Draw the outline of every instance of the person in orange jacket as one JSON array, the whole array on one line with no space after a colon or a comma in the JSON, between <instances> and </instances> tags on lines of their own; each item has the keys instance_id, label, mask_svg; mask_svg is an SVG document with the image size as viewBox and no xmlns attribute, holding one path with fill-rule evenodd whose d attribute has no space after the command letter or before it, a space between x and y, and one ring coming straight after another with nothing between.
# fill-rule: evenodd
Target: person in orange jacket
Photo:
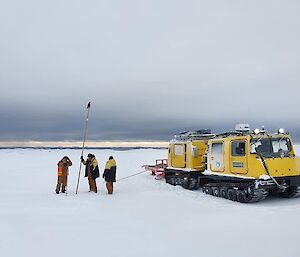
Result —
<instances>
[{"instance_id":1,"label":"person in orange jacket","mask_svg":"<svg viewBox=\"0 0 300 257\"><path fill-rule=\"evenodd\" d=\"M58 163L57 165L58 167L58 176L56 190L56 194L60 194L59 193L61 189L62 194L66 192L67 182L67 178L69 174L69 167L72 166L72 163L68 156L64 156Z\"/></svg>"}]
</instances>

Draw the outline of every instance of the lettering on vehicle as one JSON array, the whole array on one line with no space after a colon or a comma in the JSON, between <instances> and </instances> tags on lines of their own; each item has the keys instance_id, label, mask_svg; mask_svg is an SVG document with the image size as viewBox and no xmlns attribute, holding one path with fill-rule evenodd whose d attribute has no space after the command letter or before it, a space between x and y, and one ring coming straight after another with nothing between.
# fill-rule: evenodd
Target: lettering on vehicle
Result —
<instances>
[{"instance_id":1,"label":"lettering on vehicle","mask_svg":"<svg viewBox=\"0 0 300 257\"><path fill-rule=\"evenodd\" d=\"M242 162L233 162L233 167L236 168L244 168L244 163Z\"/></svg>"}]
</instances>

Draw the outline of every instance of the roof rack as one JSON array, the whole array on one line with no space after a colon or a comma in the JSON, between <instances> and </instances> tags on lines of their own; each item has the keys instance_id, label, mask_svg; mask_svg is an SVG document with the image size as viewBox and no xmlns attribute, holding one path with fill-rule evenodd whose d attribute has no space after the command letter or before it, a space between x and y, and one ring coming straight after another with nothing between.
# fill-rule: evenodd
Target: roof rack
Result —
<instances>
[{"instance_id":1,"label":"roof rack","mask_svg":"<svg viewBox=\"0 0 300 257\"><path fill-rule=\"evenodd\" d=\"M252 133L247 132L231 131L222 133L216 135L216 137L221 137L225 138L223 137L236 136L243 136L251 134Z\"/></svg>"},{"instance_id":2,"label":"roof rack","mask_svg":"<svg viewBox=\"0 0 300 257\"><path fill-rule=\"evenodd\" d=\"M217 135L211 133L211 130L209 129L201 129L203 130L191 131L185 131L181 132L178 134L174 136L174 140L181 140L179 141L188 140L206 140L212 138L213 138Z\"/></svg>"}]
</instances>

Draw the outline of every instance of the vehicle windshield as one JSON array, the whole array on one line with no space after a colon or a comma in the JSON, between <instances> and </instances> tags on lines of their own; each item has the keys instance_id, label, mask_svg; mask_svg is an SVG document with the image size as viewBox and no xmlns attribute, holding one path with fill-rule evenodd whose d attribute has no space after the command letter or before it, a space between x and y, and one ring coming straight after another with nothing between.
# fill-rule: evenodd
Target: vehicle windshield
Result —
<instances>
[{"instance_id":1,"label":"vehicle windshield","mask_svg":"<svg viewBox=\"0 0 300 257\"><path fill-rule=\"evenodd\" d=\"M255 138L251 140L250 145L250 152L252 153L256 153L260 154L264 157L288 157L291 149L291 144L289 138L281 137L272 137L268 138Z\"/></svg>"}]
</instances>

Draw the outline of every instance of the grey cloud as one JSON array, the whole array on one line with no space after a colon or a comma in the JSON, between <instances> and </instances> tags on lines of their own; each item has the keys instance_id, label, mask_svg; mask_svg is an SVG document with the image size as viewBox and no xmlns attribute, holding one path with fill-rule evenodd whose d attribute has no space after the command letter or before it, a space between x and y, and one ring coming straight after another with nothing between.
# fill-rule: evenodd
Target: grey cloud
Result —
<instances>
[{"instance_id":1,"label":"grey cloud","mask_svg":"<svg viewBox=\"0 0 300 257\"><path fill-rule=\"evenodd\" d=\"M198 1L194 0L184 1L68 1L1 1L0 12L0 121L0 139L33 139L40 140L81 139L86 102L93 101L89 132L91 139L167 139L179 130L204 128L211 128L219 132L233 128L236 122L247 122L255 126L265 125L273 129L283 126L295 134L296 138L300 139L300 125L298 119L300 112L299 96L300 36L297 32L300 24L300 3L296 1Z\"/></svg>"}]
</instances>

